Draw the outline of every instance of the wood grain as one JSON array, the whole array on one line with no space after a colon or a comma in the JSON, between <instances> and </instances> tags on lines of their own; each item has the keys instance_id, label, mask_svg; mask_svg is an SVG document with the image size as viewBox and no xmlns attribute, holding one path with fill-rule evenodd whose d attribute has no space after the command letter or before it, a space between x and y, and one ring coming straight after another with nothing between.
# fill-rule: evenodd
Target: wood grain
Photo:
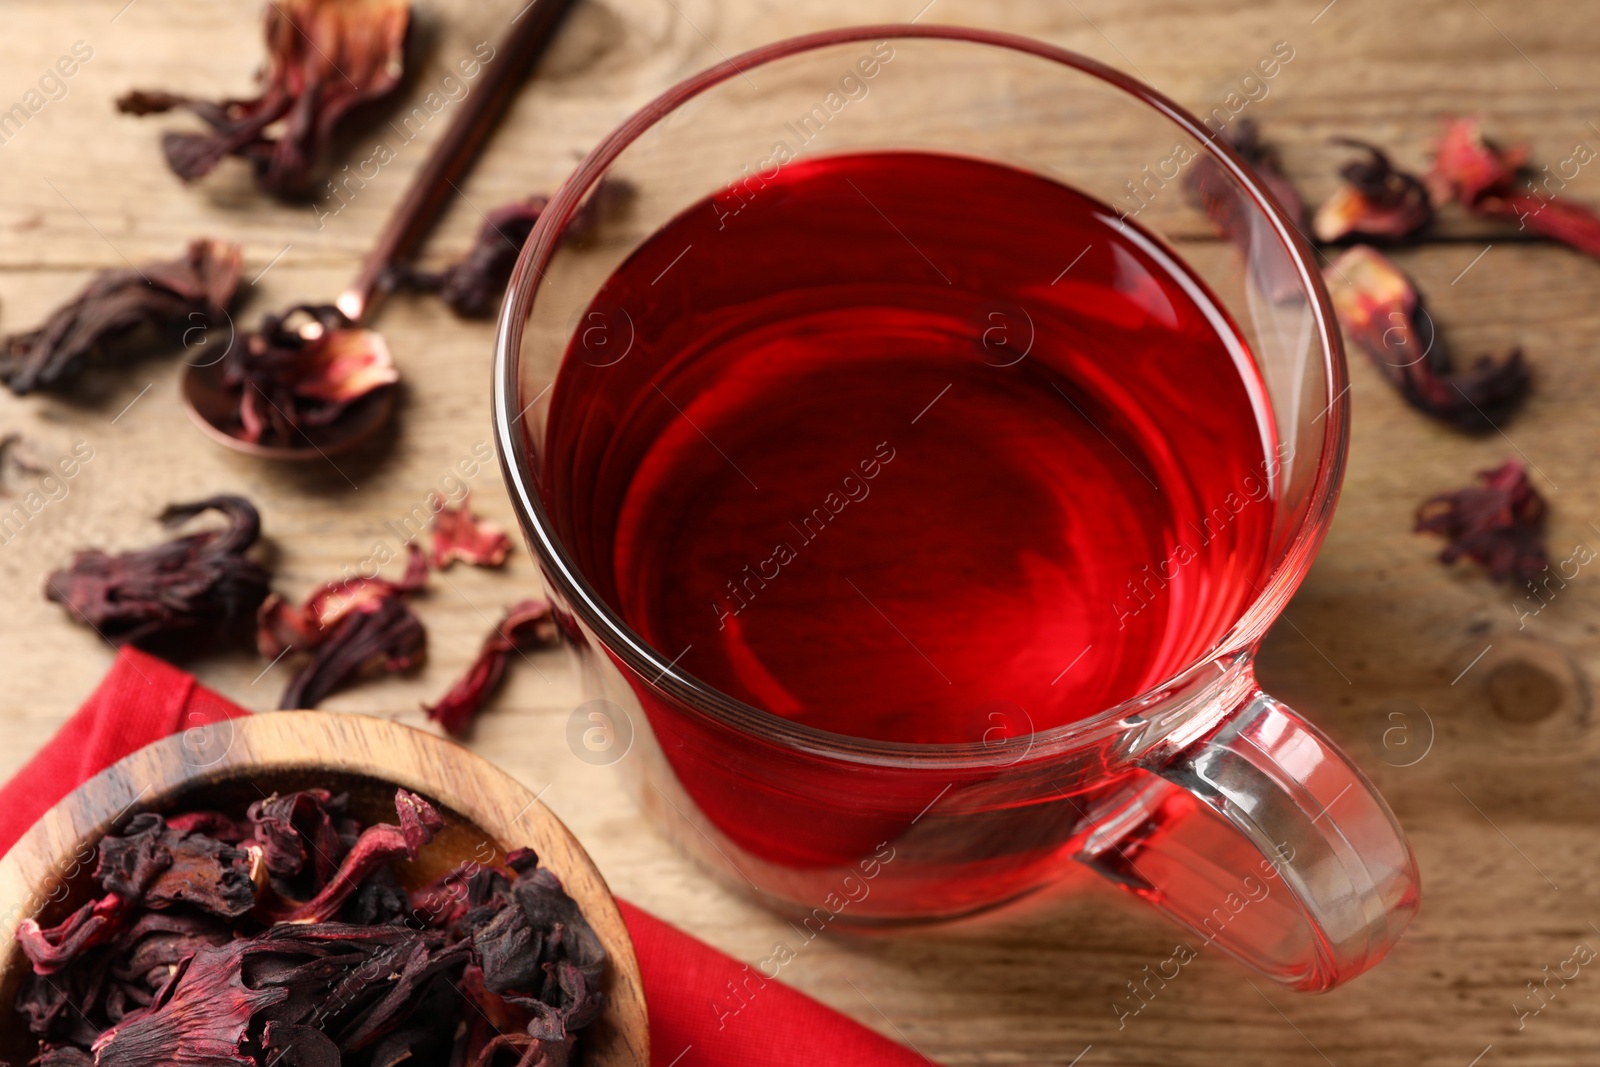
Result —
<instances>
[{"instance_id":1,"label":"wood grain","mask_svg":"<svg viewBox=\"0 0 1600 1067\"><path fill-rule=\"evenodd\" d=\"M393 820L396 787L418 794L438 805L446 823L414 862L400 865L400 880L412 890L429 884L469 860L499 863L508 851L531 846L578 905L609 954L604 1012L585 1034L586 1061L609 1067L649 1067L649 1033L641 980L629 933L605 881L575 838L531 791L477 756L448 741L402 725L362 716L283 711L197 727L143 748L94 777L49 811L0 861L0 992L9 1003L29 967L13 938L19 920L33 916L47 926L59 921L92 893L92 865L83 861L105 833L141 810L168 811L193 805L214 808L241 817L248 805L275 792L319 787L349 794L352 814L366 823ZM25 1028L8 1022L0 1028L0 1054L12 1062L26 1061Z\"/></svg>"},{"instance_id":2,"label":"wood grain","mask_svg":"<svg viewBox=\"0 0 1600 1067\"><path fill-rule=\"evenodd\" d=\"M1202 955L1121 1030L1111 1004L1171 951L1176 931L1089 877L985 926L883 938L818 937L782 972L782 979L944 1064L1233 1064L1433 1066L1568 1065L1592 1059L1600 1014L1600 976L1585 969L1520 1028L1513 1006L1582 939L1599 949L1600 757L1589 693L1600 661L1600 586L1588 567L1521 629L1512 595L1468 566L1440 567L1436 543L1409 533L1415 503L1511 456L1525 455L1552 507L1551 544L1559 560L1582 538L1600 548L1593 399L1600 390L1600 265L1447 209L1435 244L1402 253L1460 358L1523 344L1537 375L1534 397L1501 434L1466 440L1411 413L1359 355L1353 366L1354 437L1342 503L1316 567L1261 651L1263 683L1323 726L1378 782L1411 835L1422 865L1423 910L1390 961L1350 986L1315 999L1255 988L1237 966ZM20 429L51 458L84 440L96 454L60 498L0 547L0 640L7 681L0 699L0 775L19 767L93 688L113 653L37 594L44 575L78 546L133 547L159 536L153 517L167 502L234 490L257 500L279 560L278 586L294 596L400 540L393 527L488 437L489 326L460 323L424 300L394 300L378 321L407 377L396 436L333 466L277 468L227 454L200 438L178 409L175 363L153 362L103 377L73 400L0 396L0 429ZM1600 27L1587 9L1546 0L1182 2L1173 0L937 0L923 20L989 25L1037 36L1133 72L1198 112L1217 106L1277 40L1297 54L1246 113L1260 119L1311 203L1331 191L1340 133L1376 140L1417 168L1444 115L1482 112L1495 136L1530 142L1536 160L1557 164L1581 141L1600 147ZM173 253L193 235L243 240L249 278L270 265L242 317L342 288L436 130L430 129L321 230L313 211L264 202L234 166L187 190L161 167L156 137L181 120L114 117L108 101L131 85L242 92L259 53L254 0L135 0L81 1L11 0L0 32L0 105L14 101L77 39L97 50L68 88L0 152L0 329L29 327L96 269ZM465 248L485 209L554 186L586 149L637 104L691 71L764 41L842 23L911 19L927 0L813 0L807 5L709 0L584 0L430 243L434 263ZM641 822L610 770L577 760L566 743L569 716L584 697L564 655L551 651L519 665L471 745L538 792L582 840L616 892L746 961L763 960L786 929L780 921L716 887ZM502 575L458 568L439 574L418 608L430 630L430 661L416 676L378 681L335 697L326 706L422 722L419 701L435 699L466 664L501 607L535 588L532 564L518 553ZM502 25L520 4L419 0L426 50L419 90ZM252 708L274 707L288 670L242 653L186 663L208 684ZM1501 669L1498 656L1526 657L1555 670L1557 700ZM513 524L494 469L467 478L480 511ZM1600 172L1586 166L1563 195L1600 204ZM1403 724L1418 750L1386 748L1383 731Z\"/></svg>"}]
</instances>

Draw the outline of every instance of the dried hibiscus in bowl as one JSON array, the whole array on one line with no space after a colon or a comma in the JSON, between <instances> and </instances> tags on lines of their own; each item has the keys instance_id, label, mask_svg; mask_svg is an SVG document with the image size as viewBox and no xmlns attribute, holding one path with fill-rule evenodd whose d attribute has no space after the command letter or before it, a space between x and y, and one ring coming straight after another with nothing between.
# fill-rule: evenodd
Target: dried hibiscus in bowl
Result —
<instances>
[{"instance_id":1,"label":"dried hibiscus in bowl","mask_svg":"<svg viewBox=\"0 0 1600 1067\"><path fill-rule=\"evenodd\" d=\"M164 91L131 91L116 102L120 112L141 116L178 109L189 110L212 128L208 133L166 132L161 143L169 168L186 182L202 178L229 154L250 162L258 184L266 193L281 197L304 197L312 184L320 156L326 152L336 128L354 109L388 98L401 87L411 11L407 0L270 0L265 9L265 32L268 55L259 96L247 99L210 100ZM275 137L266 131L276 124L280 130Z\"/></svg>"},{"instance_id":2,"label":"dried hibiscus in bowl","mask_svg":"<svg viewBox=\"0 0 1600 1067\"><path fill-rule=\"evenodd\" d=\"M305 305L265 318L260 329L229 349L222 361L222 385L238 398L234 417L220 429L252 444L297 448L310 432L335 425L358 401L398 383L399 377L385 340L376 331L352 327L342 313L332 305Z\"/></svg>"},{"instance_id":3,"label":"dried hibiscus in bowl","mask_svg":"<svg viewBox=\"0 0 1600 1067\"><path fill-rule=\"evenodd\" d=\"M171 815L140 814L98 843L97 895L49 929L28 918L17 927L17 942L32 965L15 1004L38 1043L41 1067L263 1067L267 1065L391 1067L404 1061L484 1067L557 1066L579 1061L582 1031L602 1012L607 953L576 904L530 849L502 855L487 841L467 860L431 884L408 890L398 864L418 858L445 822L425 799L400 789L395 795L397 822L362 826L344 797L313 789L268 797L250 806L243 819L207 809Z\"/></svg>"}]
</instances>

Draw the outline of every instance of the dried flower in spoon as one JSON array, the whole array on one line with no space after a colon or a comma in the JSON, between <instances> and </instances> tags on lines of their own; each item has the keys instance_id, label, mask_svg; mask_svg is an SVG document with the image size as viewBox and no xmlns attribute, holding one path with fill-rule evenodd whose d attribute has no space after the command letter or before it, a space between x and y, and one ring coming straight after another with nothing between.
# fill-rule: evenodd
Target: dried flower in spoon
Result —
<instances>
[{"instance_id":1,"label":"dried flower in spoon","mask_svg":"<svg viewBox=\"0 0 1600 1067\"><path fill-rule=\"evenodd\" d=\"M1521 463L1510 459L1495 470L1478 472L1483 484L1433 496L1418 509L1416 531L1442 534L1449 542L1439 558L1447 564L1465 555L1486 567L1495 582L1513 577L1531 586L1549 566L1543 536L1546 505L1539 493L1533 488Z\"/></svg>"},{"instance_id":2,"label":"dried flower in spoon","mask_svg":"<svg viewBox=\"0 0 1600 1067\"><path fill-rule=\"evenodd\" d=\"M227 629L253 616L269 592L268 570L245 555L260 535L259 514L246 498L223 494L193 503L169 506L160 517L163 523L173 526L211 509L228 518L228 527L183 536L151 548L113 555L96 550L79 551L68 568L51 573L46 582L46 597L67 607L73 615L116 644L136 642L159 635L204 629L207 633Z\"/></svg>"},{"instance_id":3,"label":"dried flower in spoon","mask_svg":"<svg viewBox=\"0 0 1600 1067\"><path fill-rule=\"evenodd\" d=\"M297 306L282 314L265 317L261 329L230 348L223 361L223 383L240 394L237 423L224 429L253 444L296 446L308 430L326 427L336 422L355 402L400 380L384 339L375 331L352 327L337 308L325 306Z\"/></svg>"},{"instance_id":4,"label":"dried flower in spoon","mask_svg":"<svg viewBox=\"0 0 1600 1067\"><path fill-rule=\"evenodd\" d=\"M542 599L529 599L511 606L501 621L484 641L476 660L437 704L423 706L429 718L439 723L447 733L457 736L464 735L480 711L502 682L511 655L551 645L556 641L559 631L552 614L550 602Z\"/></svg>"},{"instance_id":5,"label":"dried flower in spoon","mask_svg":"<svg viewBox=\"0 0 1600 1067\"><path fill-rule=\"evenodd\" d=\"M225 156L234 155L251 163L259 188L277 197L302 197L311 187L320 157L326 152L336 127L355 108L385 99L400 87L404 68L404 50L411 14L406 0L270 0L265 9L265 33L268 56L257 97L211 101L163 91L131 91L116 102L119 111L137 116L186 109L212 127L209 133L166 132L162 141L168 166L186 182L208 174ZM266 131L278 123L275 135Z\"/></svg>"},{"instance_id":6,"label":"dried flower in spoon","mask_svg":"<svg viewBox=\"0 0 1600 1067\"><path fill-rule=\"evenodd\" d=\"M72 301L55 311L39 329L8 336L0 345L0 378L19 396L41 388L59 388L77 377L95 356L106 358L144 342L167 340L176 348L188 331L223 324L239 283L242 254L238 245L204 239L193 241L182 259L145 263L142 267L101 271Z\"/></svg>"},{"instance_id":7,"label":"dried flower in spoon","mask_svg":"<svg viewBox=\"0 0 1600 1067\"><path fill-rule=\"evenodd\" d=\"M1549 196L1540 195L1533 182L1522 174L1529 156L1525 145L1502 150L1484 138L1476 119L1457 119L1449 125L1437 145L1434 166L1427 178L1437 204L1457 198L1472 213L1491 218L1516 219L1519 227L1571 246L1591 256L1600 257L1600 216L1552 190ZM1595 154L1585 147L1588 162ZM1567 184L1556 177L1562 188Z\"/></svg>"},{"instance_id":8,"label":"dried flower in spoon","mask_svg":"<svg viewBox=\"0 0 1600 1067\"><path fill-rule=\"evenodd\" d=\"M437 569L447 569L457 560L480 567L497 567L504 563L510 550L510 541L505 531L496 524L480 519L470 511L470 491L455 508L442 502L432 521L432 566Z\"/></svg>"},{"instance_id":9,"label":"dried flower in spoon","mask_svg":"<svg viewBox=\"0 0 1600 1067\"><path fill-rule=\"evenodd\" d=\"M1340 171L1344 183L1317 212L1313 220L1313 232L1319 241L1332 242L1354 237L1383 241L1398 241L1415 234L1432 220L1432 209L1427 190L1420 179L1394 167L1386 154L1373 145L1357 140L1342 138L1335 142L1365 151L1368 157L1346 164Z\"/></svg>"},{"instance_id":10,"label":"dried flower in spoon","mask_svg":"<svg viewBox=\"0 0 1600 1067\"><path fill-rule=\"evenodd\" d=\"M1519 348L1497 363L1485 354L1467 372L1451 372L1451 359L1413 283L1391 260L1371 248L1358 245L1347 250L1324 271L1338 319L1349 337L1362 347L1410 405L1467 433L1484 433L1493 429L1514 411L1529 390L1530 374Z\"/></svg>"}]
</instances>

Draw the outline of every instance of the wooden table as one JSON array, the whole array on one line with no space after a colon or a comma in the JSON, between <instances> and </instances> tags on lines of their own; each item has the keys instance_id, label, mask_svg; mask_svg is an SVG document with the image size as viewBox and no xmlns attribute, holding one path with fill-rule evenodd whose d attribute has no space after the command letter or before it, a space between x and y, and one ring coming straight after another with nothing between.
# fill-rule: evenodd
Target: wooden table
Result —
<instances>
[{"instance_id":1,"label":"wooden table","mask_svg":"<svg viewBox=\"0 0 1600 1067\"><path fill-rule=\"evenodd\" d=\"M1260 674L1272 692L1310 712L1375 778L1411 835L1425 877L1424 909L1389 962L1352 985L1315 999L1271 990L1230 963L1203 956L1121 1030L1111 1006L1144 967L1168 956L1176 934L1154 915L1086 876L1048 900L983 926L912 938L818 938L784 971L786 980L941 1063L1575 1065L1596 1056L1600 975L1587 967L1520 1029L1514 1005L1531 1006L1524 983L1556 970L1581 941L1599 949L1600 769L1588 678L1600 654L1600 591L1585 570L1522 626L1511 593L1472 568L1439 566L1436 542L1409 533L1416 502L1510 456L1524 456L1551 505L1552 557L1600 540L1600 483L1593 478L1600 264L1450 212L1435 243L1397 256L1420 282L1459 357L1523 345L1538 375L1533 398L1501 434L1467 440L1410 412L1360 355L1353 364L1354 442L1339 515L1313 572L1262 650ZM0 396L0 431L19 430L50 459L85 441L94 455L61 495L0 546L2 776L20 766L94 687L113 651L39 595L42 578L77 546L141 546L159 536L153 517L167 502L238 491L260 503L283 589L295 596L400 537L393 528L488 437L489 325L462 325L433 302L395 300L380 321L407 375L398 436L333 465L273 466L230 454L203 440L179 410L176 361L152 361L96 377L72 398ZM0 297L6 331L32 325L96 270L170 255L201 233L242 240L256 290L245 316L339 289L443 123L435 124L322 229L312 209L267 203L232 164L193 190L180 187L158 159L157 131L182 121L118 119L109 101L130 86L244 91L261 50L255 3L242 0L11 0L0 36L0 108L11 106L78 40L94 55L0 152ZM1600 25L1555 0L1430 0L1401 8L1374 0L1262 4L936 0L928 20L995 25L1040 37L1133 71L1197 111L1217 105L1279 40L1296 51L1263 100L1251 104L1312 203L1331 191L1336 134L1373 138L1416 167L1445 115L1482 111L1497 136L1531 142L1535 160L1557 165L1580 144L1600 147ZM717 58L778 37L846 22L908 20L925 0L813 0L805 5L682 0L586 0L429 246L436 262L465 247L484 208L555 186L583 151L646 97ZM746 961L763 958L783 929L778 920L715 887L641 821L608 771L573 759L564 734L580 690L562 652L515 672L471 744L537 790L588 847L616 891ZM522 553L502 575L456 567L419 604L430 632L430 661L416 676L373 681L326 704L421 723L418 701L436 697L468 662L490 620L535 579ZM516 4L418 0L427 52L419 87L501 28ZM186 663L206 683L253 709L274 707L287 673L243 652ZM476 507L509 526L513 520L494 468L472 480ZM1381 737L1398 724L1432 747L1414 766ZM1561 195L1600 202L1600 170L1585 166Z\"/></svg>"}]
</instances>

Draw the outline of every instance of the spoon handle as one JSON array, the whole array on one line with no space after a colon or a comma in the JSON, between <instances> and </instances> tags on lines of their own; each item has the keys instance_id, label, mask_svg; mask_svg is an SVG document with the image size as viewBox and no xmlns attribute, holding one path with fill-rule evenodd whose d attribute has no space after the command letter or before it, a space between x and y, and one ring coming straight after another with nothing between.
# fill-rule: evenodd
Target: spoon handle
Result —
<instances>
[{"instance_id":1,"label":"spoon handle","mask_svg":"<svg viewBox=\"0 0 1600 1067\"><path fill-rule=\"evenodd\" d=\"M431 228L446 200L469 170L492 129L504 113L525 75L531 72L574 0L533 0L515 16L480 84L466 96L457 115L418 171L352 283L334 303L353 322L360 324L375 306L379 280L390 265L411 255Z\"/></svg>"}]
</instances>

